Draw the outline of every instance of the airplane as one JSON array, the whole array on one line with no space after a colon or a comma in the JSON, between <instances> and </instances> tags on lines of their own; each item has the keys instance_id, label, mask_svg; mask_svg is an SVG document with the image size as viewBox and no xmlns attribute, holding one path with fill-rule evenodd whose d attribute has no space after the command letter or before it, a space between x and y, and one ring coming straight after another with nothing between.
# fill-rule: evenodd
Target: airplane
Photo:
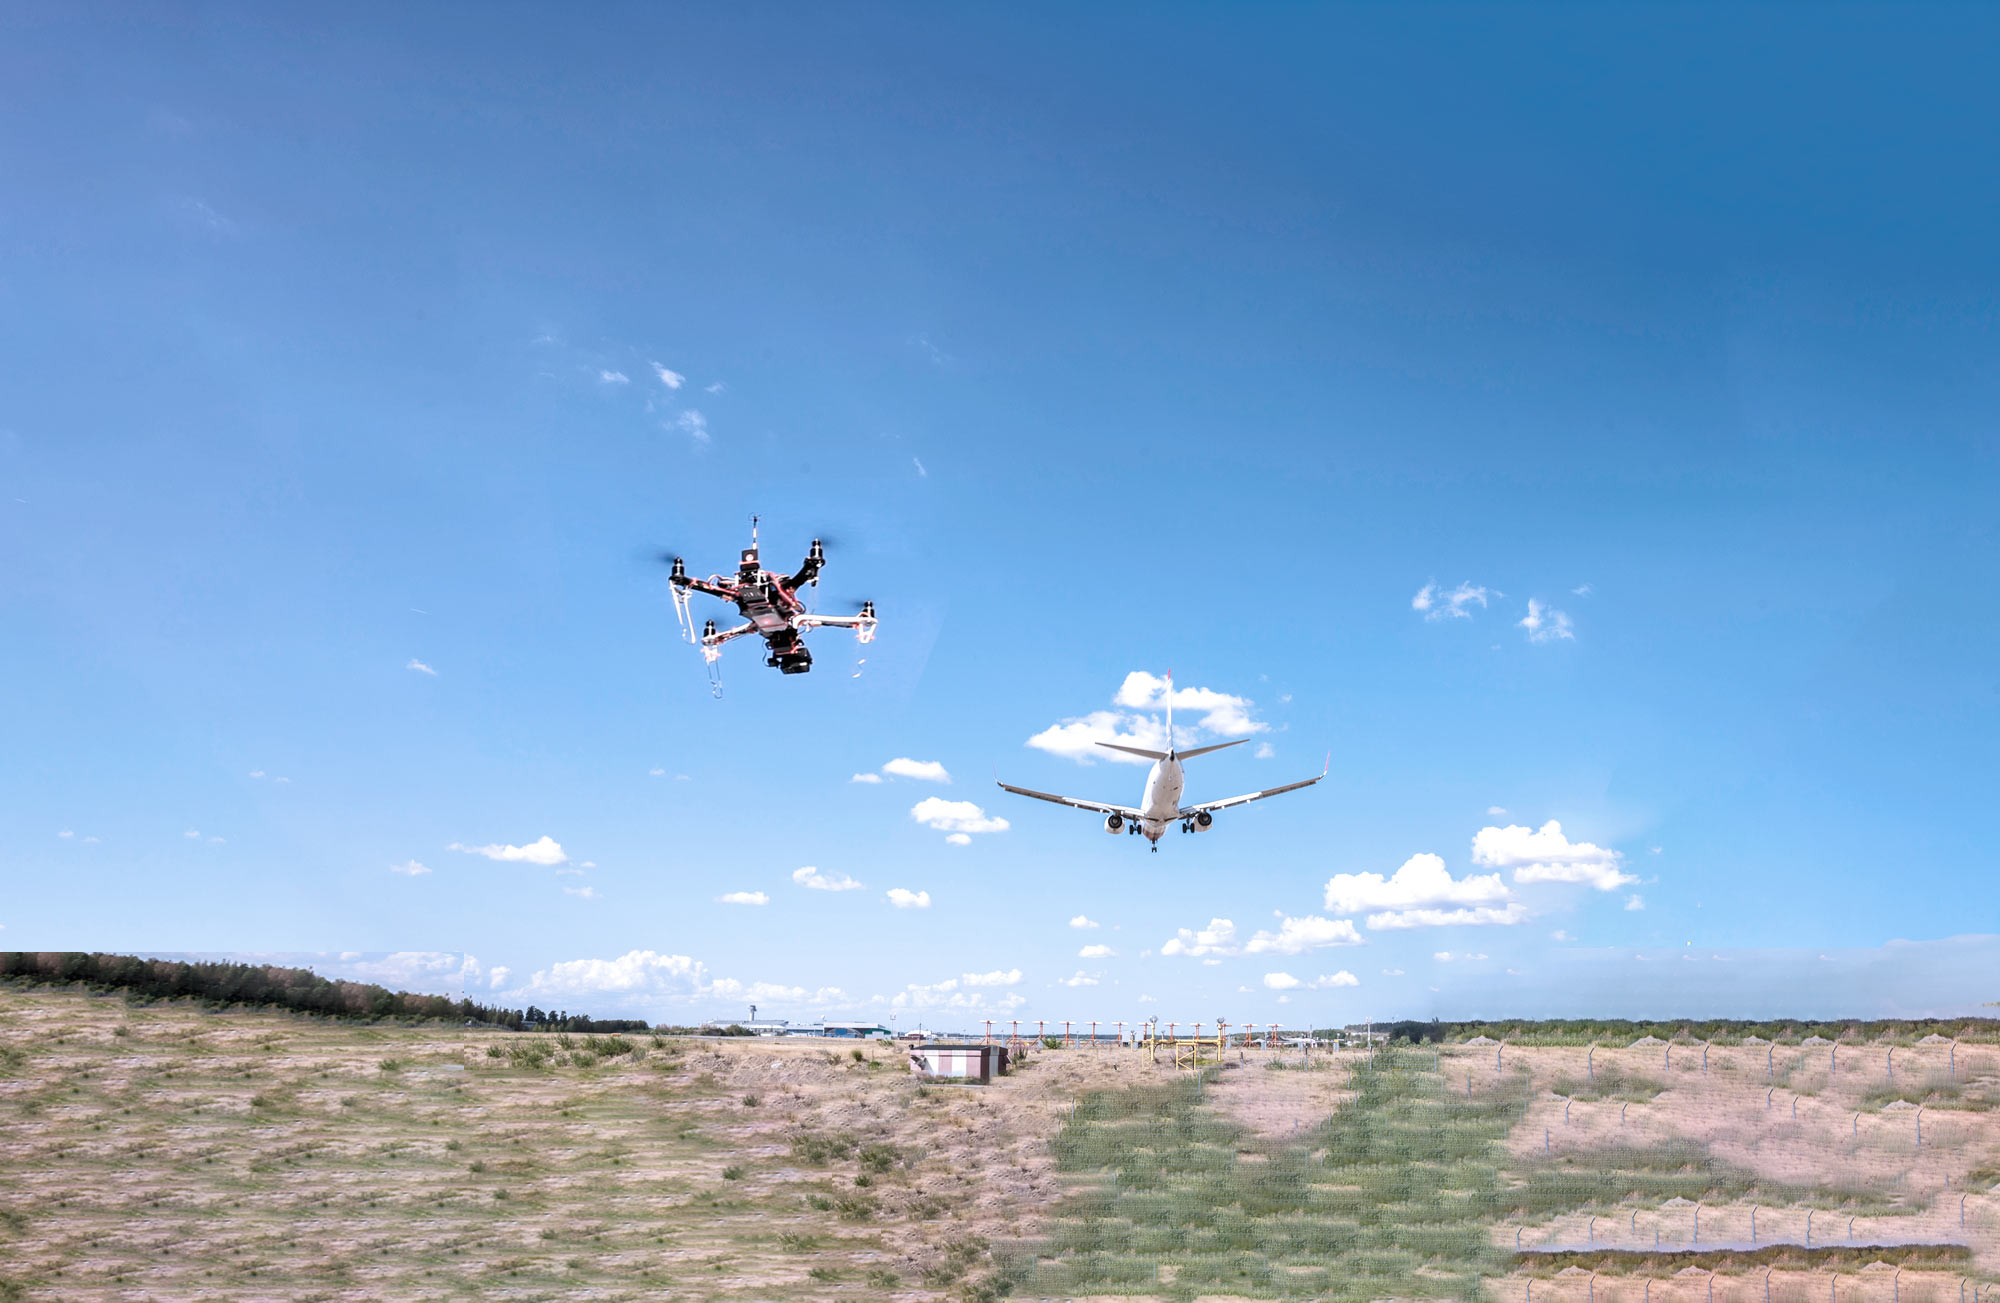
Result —
<instances>
[{"instance_id":1,"label":"airplane","mask_svg":"<svg viewBox=\"0 0 2000 1303\"><path fill-rule=\"evenodd\" d=\"M807 631L822 626L854 629L859 643L869 643L875 635L877 620L873 601L862 602L856 615L823 615L808 611L799 593L808 586L816 586L826 558L821 539L813 538L801 568L787 576L761 568L757 516L752 517L752 544L741 552L739 569L733 577L714 575L705 580L689 577L681 556L663 553L658 559L671 562L670 583L677 616L684 639L701 646L715 695L720 696L719 672L714 668L725 642L753 633L764 638L767 649L765 664L788 675L809 673L812 657L802 638ZM689 610L689 591L704 593L735 603L746 623L719 632L711 617L697 639Z\"/></svg>"},{"instance_id":2,"label":"airplane","mask_svg":"<svg viewBox=\"0 0 2000 1303\"><path fill-rule=\"evenodd\" d=\"M1331 757L1320 775L1309 779L1222 800L1180 806L1184 783L1182 762L1246 742L1247 738L1180 751L1173 747L1172 700L1172 672L1167 675L1167 750L1162 752L1104 742L1095 745L1153 760L1139 808L1095 802L1015 786L996 780L997 785L1008 792L1106 815L1103 828L1110 834L1125 832L1147 837L1154 853L1168 826L1178 820L1184 833L1209 831L1215 811L1307 787L1325 778Z\"/></svg>"}]
</instances>

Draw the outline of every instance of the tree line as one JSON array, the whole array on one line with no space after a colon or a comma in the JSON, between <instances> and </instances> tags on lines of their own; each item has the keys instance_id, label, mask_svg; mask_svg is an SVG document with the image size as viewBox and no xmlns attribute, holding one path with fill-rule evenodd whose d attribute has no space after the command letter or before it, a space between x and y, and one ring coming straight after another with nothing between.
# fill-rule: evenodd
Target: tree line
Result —
<instances>
[{"instance_id":1,"label":"tree line","mask_svg":"<svg viewBox=\"0 0 2000 1303\"><path fill-rule=\"evenodd\" d=\"M329 979L305 969L231 962L191 962L102 953L68 952L0 952L0 980L69 984L80 983L97 990L117 990L142 999L187 999L218 1006L240 1005L270 1007L334 1018L472 1021L517 1030L545 1030L584 1033L611 1033L649 1030L645 1020L594 1019L582 1013L494 1007L470 1000L390 990L378 984Z\"/></svg>"}]
</instances>

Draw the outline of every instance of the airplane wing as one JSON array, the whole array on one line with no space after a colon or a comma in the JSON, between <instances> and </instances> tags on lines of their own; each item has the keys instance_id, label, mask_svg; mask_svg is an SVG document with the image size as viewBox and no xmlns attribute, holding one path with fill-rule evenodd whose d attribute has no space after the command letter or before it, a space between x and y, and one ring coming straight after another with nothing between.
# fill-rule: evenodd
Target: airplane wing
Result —
<instances>
[{"instance_id":1,"label":"airplane wing","mask_svg":"<svg viewBox=\"0 0 2000 1303\"><path fill-rule=\"evenodd\" d=\"M1118 815L1137 821L1141 816L1139 809L1112 804L1093 802L1010 785L996 780L998 786L1012 793L1097 813Z\"/></svg>"},{"instance_id":2,"label":"airplane wing","mask_svg":"<svg viewBox=\"0 0 2000 1303\"><path fill-rule=\"evenodd\" d=\"M1181 808L1175 817L1188 818L1205 811L1210 812L1293 791L1313 785L1326 776L1327 770L1323 769L1322 774L1309 779L1265 790L1216 801L1198 803Z\"/></svg>"}]
</instances>

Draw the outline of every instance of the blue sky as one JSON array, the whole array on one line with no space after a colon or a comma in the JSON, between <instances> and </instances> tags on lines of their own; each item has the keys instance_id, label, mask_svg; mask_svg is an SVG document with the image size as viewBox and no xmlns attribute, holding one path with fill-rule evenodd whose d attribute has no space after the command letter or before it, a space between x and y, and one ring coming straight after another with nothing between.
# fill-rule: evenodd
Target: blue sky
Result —
<instances>
[{"instance_id":1,"label":"blue sky","mask_svg":"<svg viewBox=\"0 0 2000 1303\"><path fill-rule=\"evenodd\" d=\"M2000 755L1996 544L1996 18L1983 9L1107 7L763 12L676 8L297 11L198 6L131 14L17 11L0 46L0 675L0 945L322 956L396 980L676 1021L758 1002L766 1014L1333 1021L1401 1015L1943 1013L1997 998L1991 785ZM877 642L820 634L811 676L781 679L732 646L719 702L676 631L652 548L726 568L756 511L781 562L820 530L834 540L821 598L878 602ZM1005 796L991 778L1131 803L1144 772L1050 740L1148 725L1167 669L1209 703L1182 737L1254 741L1190 765L1191 795L1217 798L1330 769L1327 781L1145 850L1080 813Z\"/></svg>"}]
</instances>

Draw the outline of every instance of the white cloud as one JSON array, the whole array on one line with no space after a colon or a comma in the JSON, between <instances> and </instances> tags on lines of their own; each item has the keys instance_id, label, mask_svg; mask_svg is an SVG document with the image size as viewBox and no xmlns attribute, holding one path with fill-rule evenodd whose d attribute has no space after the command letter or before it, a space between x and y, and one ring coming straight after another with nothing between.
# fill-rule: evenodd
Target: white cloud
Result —
<instances>
[{"instance_id":1,"label":"white cloud","mask_svg":"<svg viewBox=\"0 0 2000 1303\"><path fill-rule=\"evenodd\" d=\"M1519 825L1482 828L1475 836L1472 849L1473 862L1489 867L1513 869L1515 883L1549 882L1586 884L1606 892L1639 880L1620 871L1621 853L1586 842L1572 843L1563 835L1559 821L1551 820L1535 831Z\"/></svg>"},{"instance_id":2,"label":"white cloud","mask_svg":"<svg viewBox=\"0 0 2000 1303\"><path fill-rule=\"evenodd\" d=\"M1570 618L1561 611L1550 608L1537 599L1530 599L1528 613L1516 625L1527 631L1530 642L1539 643L1561 640L1574 640Z\"/></svg>"},{"instance_id":3,"label":"white cloud","mask_svg":"<svg viewBox=\"0 0 2000 1303\"><path fill-rule=\"evenodd\" d=\"M1442 590L1434 583L1427 583L1412 599L1410 608L1423 614L1426 620L1435 621L1450 618L1469 618L1472 613L1469 607L1476 603L1482 610L1488 606L1490 591L1486 587L1474 585L1467 581L1448 591Z\"/></svg>"},{"instance_id":4,"label":"white cloud","mask_svg":"<svg viewBox=\"0 0 2000 1303\"><path fill-rule=\"evenodd\" d=\"M432 677L437 677L437 671L427 664L416 658L412 658L406 664L406 669L422 673Z\"/></svg>"},{"instance_id":5,"label":"white cloud","mask_svg":"<svg viewBox=\"0 0 2000 1303\"><path fill-rule=\"evenodd\" d=\"M769 895L760 891L737 891L724 894L716 898L717 903L722 903L755 906L762 906L769 903Z\"/></svg>"},{"instance_id":6,"label":"white cloud","mask_svg":"<svg viewBox=\"0 0 2000 1303\"><path fill-rule=\"evenodd\" d=\"M1083 947L1079 950L1078 957L1086 959L1099 959L1116 957L1116 952L1112 947L1102 944L1091 944Z\"/></svg>"},{"instance_id":7,"label":"white cloud","mask_svg":"<svg viewBox=\"0 0 2000 1303\"><path fill-rule=\"evenodd\" d=\"M1148 994L1141 994L1137 999L1136 1003L1145 1004L1157 1003L1157 998Z\"/></svg>"},{"instance_id":8,"label":"white cloud","mask_svg":"<svg viewBox=\"0 0 2000 1303\"><path fill-rule=\"evenodd\" d=\"M629 379L624 373L609 369L601 369L599 373L599 382L606 384L623 385L629 383Z\"/></svg>"},{"instance_id":9,"label":"white cloud","mask_svg":"<svg viewBox=\"0 0 2000 1303\"><path fill-rule=\"evenodd\" d=\"M945 839L948 844L959 846L967 846L971 844L971 836L965 833L952 833L947 835Z\"/></svg>"},{"instance_id":10,"label":"white cloud","mask_svg":"<svg viewBox=\"0 0 2000 1303\"><path fill-rule=\"evenodd\" d=\"M918 803L910 810L910 818L938 831L962 833L987 833L1003 831L1009 827L1008 821L1003 818L987 815L977 804L967 801L953 801L932 797Z\"/></svg>"},{"instance_id":11,"label":"white cloud","mask_svg":"<svg viewBox=\"0 0 2000 1303\"><path fill-rule=\"evenodd\" d=\"M939 761L919 761L904 757L891 759L881 767L883 773L893 777L901 777L930 782L948 784L952 781L946 769Z\"/></svg>"},{"instance_id":12,"label":"white cloud","mask_svg":"<svg viewBox=\"0 0 2000 1303\"><path fill-rule=\"evenodd\" d=\"M580 877L585 876L585 870L580 867L565 867L555 869L556 876L565 876Z\"/></svg>"},{"instance_id":13,"label":"white cloud","mask_svg":"<svg viewBox=\"0 0 2000 1303\"><path fill-rule=\"evenodd\" d=\"M1325 989L1345 987L1356 987L1360 985L1358 977L1346 970L1341 970L1329 975L1323 975L1315 979L1309 984L1312 989Z\"/></svg>"},{"instance_id":14,"label":"white cloud","mask_svg":"<svg viewBox=\"0 0 2000 1303\"><path fill-rule=\"evenodd\" d=\"M491 970L489 986L493 989L500 989L512 975L512 970L506 966L496 966Z\"/></svg>"},{"instance_id":15,"label":"white cloud","mask_svg":"<svg viewBox=\"0 0 2000 1303\"><path fill-rule=\"evenodd\" d=\"M719 978L699 993L706 999L739 1002L772 1003L787 1002L817 1005L852 1003L850 997L838 987L825 987L810 991L805 987L758 981L748 983L732 978Z\"/></svg>"},{"instance_id":16,"label":"white cloud","mask_svg":"<svg viewBox=\"0 0 2000 1303\"><path fill-rule=\"evenodd\" d=\"M186 839L197 840L201 837L199 830L190 828L182 834Z\"/></svg>"},{"instance_id":17,"label":"white cloud","mask_svg":"<svg viewBox=\"0 0 2000 1303\"><path fill-rule=\"evenodd\" d=\"M220 836L211 836L206 839L211 844L224 844L226 839Z\"/></svg>"},{"instance_id":18,"label":"white cloud","mask_svg":"<svg viewBox=\"0 0 2000 1303\"><path fill-rule=\"evenodd\" d=\"M1482 961L1488 958L1486 954L1464 953L1455 955L1448 951L1434 952L1434 959L1440 962L1455 962Z\"/></svg>"},{"instance_id":19,"label":"white cloud","mask_svg":"<svg viewBox=\"0 0 2000 1303\"><path fill-rule=\"evenodd\" d=\"M655 777L665 777L667 772L664 768L655 766L649 769L649 775Z\"/></svg>"},{"instance_id":20,"label":"white cloud","mask_svg":"<svg viewBox=\"0 0 2000 1303\"><path fill-rule=\"evenodd\" d=\"M719 381L713 383L704 387L704 391L711 394L720 394L726 391L726 383Z\"/></svg>"},{"instance_id":21,"label":"white cloud","mask_svg":"<svg viewBox=\"0 0 2000 1303\"><path fill-rule=\"evenodd\" d=\"M1091 930L1099 929L1101 925L1097 922L1090 919L1085 915L1080 914L1069 920L1069 926L1074 929Z\"/></svg>"},{"instance_id":22,"label":"white cloud","mask_svg":"<svg viewBox=\"0 0 2000 1303\"><path fill-rule=\"evenodd\" d=\"M1372 930L1397 930L1424 927L1497 925L1508 926L1525 922L1530 916L1525 906L1516 901L1502 908L1484 907L1452 909L1424 908L1376 913L1366 917L1367 926Z\"/></svg>"},{"instance_id":23,"label":"white cloud","mask_svg":"<svg viewBox=\"0 0 2000 1303\"><path fill-rule=\"evenodd\" d=\"M1490 816L1501 817L1505 817L1508 813L1506 808L1495 805L1489 807L1486 813Z\"/></svg>"},{"instance_id":24,"label":"white cloud","mask_svg":"<svg viewBox=\"0 0 2000 1303\"><path fill-rule=\"evenodd\" d=\"M1098 975L1089 974L1079 969L1074 976L1061 980L1060 984L1073 988L1097 986L1101 981Z\"/></svg>"},{"instance_id":25,"label":"white cloud","mask_svg":"<svg viewBox=\"0 0 2000 1303\"><path fill-rule=\"evenodd\" d=\"M1291 990L1299 987L1303 984L1299 979L1287 973L1282 972L1266 973L1262 979L1264 987L1274 990Z\"/></svg>"},{"instance_id":26,"label":"white cloud","mask_svg":"<svg viewBox=\"0 0 2000 1303\"><path fill-rule=\"evenodd\" d=\"M1217 956L1232 956L1238 953L1235 924L1229 919L1215 918L1203 929L1179 929L1177 935L1162 945L1161 955L1194 957Z\"/></svg>"},{"instance_id":27,"label":"white cloud","mask_svg":"<svg viewBox=\"0 0 2000 1303\"><path fill-rule=\"evenodd\" d=\"M874 773L856 773L850 778L850 783L878 785L885 782L881 775Z\"/></svg>"},{"instance_id":28,"label":"white cloud","mask_svg":"<svg viewBox=\"0 0 2000 1303\"><path fill-rule=\"evenodd\" d=\"M1181 711L1198 713L1201 717L1194 727L1224 737L1239 737L1268 731L1269 726L1250 717L1253 703L1246 698L1197 687L1181 687L1172 690L1172 704ZM1114 697L1114 704L1133 709L1164 709L1171 680L1141 671L1130 672Z\"/></svg>"},{"instance_id":29,"label":"white cloud","mask_svg":"<svg viewBox=\"0 0 2000 1303\"><path fill-rule=\"evenodd\" d=\"M792 880L797 884L810 889L836 892L864 889L864 884L844 874L823 874L814 866L806 866L793 871Z\"/></svg>"},{"instance_id":30,"label":"white cloud","mask_svg":"<svg viewBox=\"0 0 2000 1303\"><path fill-rule=\"evenodd\" d=\"M81 839L83 844L99 844L100 838L94 835L87 835Z\"/></svg>"},{"instance_id":31,"label":"white cloud","mask_svg":"<svg viewBox=\"0 0 2000 1303\"><path fill-rule=\"evenodd\" d=\"M1023 977L1022 970L1016 968L1009 970L996 970L981 974L970 973L962 974L960 980L965 987L1004 987L1018 985Z\"/></svg>"},{"instance_id":32,"label":"white cloud","mask_svg":"<svg viewBox=\"0 0 2000 1303\"><path fill-rule=\"evenodd\" d=\"M396 873L414 877L429 874L433 870L414 859L410 859L404 863L390 866L390 871Z\"/></svg>"},{"instance_id":33,"label":"white cloud","mask_svg":"<svg viewBox=\"0 0 2000 1303\"><path fill-rule=\"evenodd\" d=\"M1283 916L1278 932L1258 931L1246 946L1247 953L1297 954L1322 947L1363 944L1363 939L1350 920L1331 920L1315 915L1296 918Z\"/></svg>"},{"instance_id":34,"label":"white cloud","mask_svg":"<svg viewBox=\"0 0 2000 1303\"><path fill-rule=\"evenodd\" d=\"M1145 758L1105 749L1096 744L1102 742L1148 750L1164 750L1166 741L1164 723L1151 717L1127 715L1112 711L1095 711L1084 716L1066 719L1030 737L1025 745L1085 764L1098 760L1147 765L1153 763Z\"/></svg>"},{"instance_id":35,"label":"white cloud","mask_svg":"<svg viewBox=\"0 0 2000 1303\"><path fill-rule=\"evenodd\" d=\"M248 776L253 779L263 779L266 775L265 771L261 770L250 771Z\"/></svg>"},{"instance_id":36,"label":"white cloud","mask_svg":"<svg viewBox=\"0 0 2000 1303\"><path fill-rule=\"evenodd\" d=\"M568 857L559 844L546 834L534 842L523 846L495 844L476 846L454 843L447 846L449 850L481 855L499 861L530 863L547 867L567 863Z\"/></svg>"},{"instance_id":37,"label":"white cloud","mask_svg":"<svg viewBox=\"0 0 2000 1303\"><path fill-rule=\"evenodd\" d=\"M60 839L73 839L75 835L73 829L63 829L57 834Z\"/></svg>"},{"instance_id":38,"label":"white cloud","mask_svg":"<svg viewBox=\"0 0 2000 1303\"><path fill-rule=\"evenodd\" d=\"M680 373L674 371L657 362L652 362L652 367L656 375L662 384L670 390L679 390L685 382L685 377Z\"/></svg>"},{"instance_id":39,"label":"white cloud","mask_svg":"<svg viewBox=\"0 0 2000 1303\"><path fill-rule=\"evenodd\" d=\"M1385 968L1382 971L1385 976L1390 976L1395 977L1405 975L1403 970L1399 968Z\"/></svg>"},{"instance_id":40,"label":"white cloud","mask_svg":"<svg viewBox=\"0 0 2000 1303\"><path fill-rule=\"evenodd\" d=\"M928 478L928 472L920 458L913 457L913 464L918 475L922 478Z\"/></svg>"},{"instance_id":41,"label":"white cloud","mask_svg":"<svg viewBox=\"0 0 2000 1303\"><path fill-rule=\"evenodd\" d=\"M679 414L675 421L676 426L691 437L697 444L707 444L711 437L709 432L707 419L699 410L690 409Z\"/></svg>"},{"instance_id":42,"label":"white cloud","mask_svg":"<svg viewBox=\"0 0 2000 1303\"><path fill-rule=\"evenodd\" d=\"M1142 671L1129 672L1114 696L1113 704L1124 710L1101 710L1065 719L1028 738L1027 745L1083 764L1102 759L1121 763L1150 764L1148 760L1097 746L1100 742L1157 751L1168 749L1164 716L1150 712L1165 710L1168 679ZM1253 717L1254 703L1246 698L1199 687L1176 687L1172 694L1174 708L1182 713L1177 723L1178 741L1184 744L1202 733L1222 738L1242 737L1268 731L1269 726Z\"/></svg>"},{"instance_id":43,"label":"white cloud","mask_svg":"<svg viewBox=\"0 0 2000 1303\"><path fill-rule=\"evenodd\" d=\"M912 891L899 887L889 889L886 895L887 900L897 909L928 909L931 904L931 899L927 891Z\"/></svg>"},{"instance_id":44,"label":"white cloud","mask_svg":"<svg viewBox=\"0 0 2000 1303\"><path fill-rule=\"evenodd\" d=\"M1570 590L1573 595L1583 597L1587 597L1593 594L1594 590L1592 583L1587 582L1579 586Z\"/></svg>"},{"instance_id":45,"label":"white cloud","mask_svg":"<svg viewBox=\"0 0 2000 1303\"><path fill-rule=\"evenodd\" d=\"M1636 893L1629 895L1623 908L1628 911L1643 911L1646 907L1646 903L1642 895Z\"/></svg>"},{"instance_id":46,"label":"white cloud","mask_svg":"<svg viewBox=\"0 0 2000 1303\"><path fill-rule=\"evenodd\" d=\"M1440 856L1429 853L1413 854L1389 879L1375 873L1337 874L1325 884L1325 907L1337 913L1350 914L1368 910L1398 909L1439 904L1476 905L1508 899L1510 893L1497 873L1453 879Z\"/></svg>"},{"instance_id":47,"label":"white cloud","mask_svg":"<svg viewBox=\"0 0 2000 1303\"><path fill-rule=\"evenodd\" d=\"M601 894L592 886L572 887L564 886L562 890L564 894L587 900L601 899Z\"/></svg>"},{"instance_id":48,"label":"white cloud","mask_svg":"<svg viewBox=\"0 0 2000 1303\"><path fill-rule=\"evenodd\" d=\"M554 996L587 996L605 993L665 995L696 995L708 986L706 965L685 955L663 955L651 950L633 950L613 960L584 959L560 962L530 976L523 995L539 999Z\"/></svg>"},{"instance_id":49,"label":"white cloud","mask_svg":"<svg viewBox=\"0 0 2000 1303\"><path fill-rule=\"evenodd\" d=\"M1551 938L1560 942L1568 942L1574 939L1563 929L1557 929L1550 934Z\"/></svg>"},{"instance_id":50,"label":"white cloud","mask_svg":"<svg viewBox=\"0 0 2000 1303\"><path fill-rule=\"evenodd\" d=\"M1253 750L1253 757L1259 759L1269 759L1275 757L1275 749L1269 742L1260 742Z\"/></svg>"}]
</instances>

